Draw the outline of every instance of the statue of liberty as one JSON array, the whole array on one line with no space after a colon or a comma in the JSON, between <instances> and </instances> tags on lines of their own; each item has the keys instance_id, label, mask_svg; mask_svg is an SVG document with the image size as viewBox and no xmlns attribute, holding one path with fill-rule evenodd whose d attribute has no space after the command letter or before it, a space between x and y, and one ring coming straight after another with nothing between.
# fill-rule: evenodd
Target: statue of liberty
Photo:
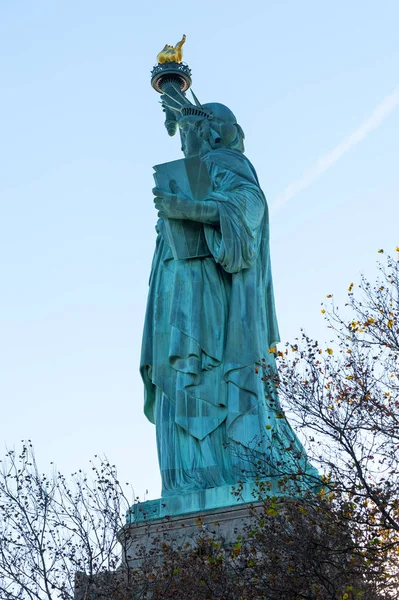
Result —
<instances>
[{"instance_id":1,"label":"statue of liberty","mask_svg":"<svg viewBox=\"0 0 399 600\"><path fill-rule=\"evenodd\" d=\"M308 461L303 447L283 414L273 378L263 377L264 372L275 373L275 350L279 337L274 298L270 256L268 207L254 168L244 154L244 134L231 110L220 103L201 104L194 95L195 105L179 90L169 94L163 87L161 97L165 111L173 112L181 138L185 160L195 159L209 178L209 188L203 200L196 199L173 178L165 186L154 188L155 204L159 218L156 229L158 234L151 272L140 367L145 389L145 415L156 427L157 446L162 482L162 497L255 480L258 476L258 461L262 462L263 476L278 478L297 472L308 475L314 487L318 474ZM189 258L178 259L173 249L170 225L181 222L199 227L204 236L206 251Z\"/></svg>"}]
</instances>

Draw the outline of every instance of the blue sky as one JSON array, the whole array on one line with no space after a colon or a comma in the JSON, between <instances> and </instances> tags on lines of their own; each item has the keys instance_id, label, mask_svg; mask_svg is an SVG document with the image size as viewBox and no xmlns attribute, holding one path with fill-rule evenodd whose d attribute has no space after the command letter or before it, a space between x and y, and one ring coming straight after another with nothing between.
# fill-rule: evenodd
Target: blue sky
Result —
<instances>
[{"instance_id":1,"label":"blue sky","mask_svg":"<svg viewBox=\"0 0 399 600\"><path fill-rule=\"evenodd\" d=\"M21 439L32 438L43 470L53 460L66 473L87 465L92 455L105 453L141 498L147 488L151 498L160 494L154 430L142 414L142 389L138 367L149 271L154 247L156 214L152 202L152 165L180 157L179 140L167 137L156 93L151 89L149 73L163 44L177 42L183 32L187 34L184 59L193 70L193 89L202 102L218 101L229 105L246 133L247 156L253 162L272 209L272 255L277 307L283 343L294 338L302 327L318 339L329 339L319 309L326 294L333 293L342 304L349 283L358 281L361 271L374 278L378 247L393 251L399 243L399 91L399 39L397 33L399 6L396 0L319 2L314 0L167 2L137 3L133 1L71 0L0 0L0 355L1 447L17 445ZM325 156L349 141L353 145L316 178L305 176ZM355 144L350 136L366 124L365 132ZM380 112L371 128L366 125L380 106Z\"/></svg>"}]
</instances>

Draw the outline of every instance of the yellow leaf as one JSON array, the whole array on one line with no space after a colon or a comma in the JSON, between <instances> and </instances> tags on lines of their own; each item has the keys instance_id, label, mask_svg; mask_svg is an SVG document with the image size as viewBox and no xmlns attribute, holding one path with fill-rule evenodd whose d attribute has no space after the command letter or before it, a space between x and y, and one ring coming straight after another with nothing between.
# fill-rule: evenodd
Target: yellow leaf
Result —
<instances>
[{"instance_id":1,"label":"yellow leaf","mask_svg":"<svg viewBox=\"0 0 399 600\"><path fill-rule=\"evenodd\" d=\"M333 350L331 348L327 348L326 350L329 355L332 355L333 354Z\"/></svg>"},{"instance_id":2,"label":"yellow leaf","mask_svg":"<svg viewBox=\"0 0 399 600\"><path fill-rule=\"evenodd\" d=\"M393 325L393 321L394 320L390 319L387 324L388 328L389 328L391 329Z\"/></svg>"},{"instance_id":3,"label":"yellow leaf","mask_svg":"<svg viewBox=\"0 0 399 600\"><path fill-rule=\"evenodd\" d=\"M381 254L385 252L384 251L383 249L379 249L378 252L379 253Z\"/></svg>"},{"instance_id":4,"label":"yellow leaf","mask_svg":"<svg viewBox=\"0 0 399 600\"><path fill-rule=\"evenodd\" d=\"M397 252L399 252L399 246L397 246L396 249Z\"/></svg>"},{"instance_id":5,"label":"yellow leaf","mask_svg":"<svg viewBox=\"0 0 399 600\"><path fill-rule=\"evenodd\" d=\"M325 312L325 309L322 309L321 312L321 314L325 314L326 310Z\"/></svg>"},{"instance_id":6,"label":"yellow leaf","mask_svg":"<svg viewBox=\"0 0 399 600\"><path fill-rule=\"evenodd\" d=\"M271 347L268 352L271 353L276 353L276 347Z\"/></svg>"},{"instance_id":7,"label":"yellow leaf","mask_svg":"<svg viewBox=\"0 0 399 600\"><path fill-rule=\"evenodd\" d=\"M352 283L351 283L348 288L348 291L351 292L353 288L354 284Z\"/></svg>"}]
</instances>

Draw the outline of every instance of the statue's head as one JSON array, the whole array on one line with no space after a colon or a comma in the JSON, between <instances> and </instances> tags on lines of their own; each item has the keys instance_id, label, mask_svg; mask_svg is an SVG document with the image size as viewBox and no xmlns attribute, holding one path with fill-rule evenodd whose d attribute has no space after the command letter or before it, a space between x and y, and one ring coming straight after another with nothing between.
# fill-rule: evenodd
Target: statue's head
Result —
<instances>
[{"instance_id":1,"label":"statue's head","mask_svg":"<svg viewBox=\"0 0 399 600\"><path fill-rule=\"evenodd\" d=\"M178 122L182 143L182 149L186 157L204 154L211 150L220 148L233 149L244 153L244 133L242 129L238 124L234 114L227 106L219 103L209 103L199 106L195 106L190 104L182 107L181 110L182 115L179 119Z\"/></svg>"},{"instance_id":2,"label":"statue's head","mask_svg":"<svg viewBox=\"0 0 399 600\"><path fill-rule=\"evenodd\" d=\"M244 133L232 111L226 106L220 103L213 103L201 104L193 92L194 104L181 92L179 88L173 86L172 94L163 89L162 102L164 109L171 109L175 114L175 118L178 124L182 142L182 149L186 157L202 155L212 150L222 148L235 150L244 153Z\"/></svg>"}]
</instances>

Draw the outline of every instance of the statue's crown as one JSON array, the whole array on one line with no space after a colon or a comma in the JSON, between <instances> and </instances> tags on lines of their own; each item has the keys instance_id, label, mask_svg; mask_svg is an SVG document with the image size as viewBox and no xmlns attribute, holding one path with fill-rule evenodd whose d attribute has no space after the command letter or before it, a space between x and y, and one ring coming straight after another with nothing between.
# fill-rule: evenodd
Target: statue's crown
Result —
<instances>
[{"instance_id":1,"label":"statue's crown","mask_svg":"<svg viewBox=\"0 0 399 600\"><path fill-rule=\"evenodd\" d=\"M227 123L237 123L236 117L228 107L220 103L213 103L201 104L192 90L190 90L195 103L190 102L186 95L182 93L180 89L177 85L173 85L175 93L173 96L162 89L162 104L164 108L168 108L179 114L181 116L195 116L206 119Z\"/></svg>"},{"instance_id":2,"label":"statue's crown","mask_svg":"<svg viewBox=\"0 0 399 600\"><path fill-rule=\"evenodd\" d=\"M210 111L206 111L203 107L200 108L195 105L190 104L189 106L183 106L180 110L181 115L184 116L196 116L204 118L211 119L213 116L211 112Z\"/></svg>"},{"instance_id":3,"label":"statue's crown","mask_svg":"<svg viewBox=\"0 0 399 600\"><path fill-rule=\"evenodd\" d=\"M173 96L165 90L162 90L162 102L163 107L171 110L179 114L179 116L196 116L208 119L213 119L213 112L201 104L192 90L191 91L195 104L192 103L181 91L180 87L172 82L171 84L175 92Z\"/></svg>"}]
</instances>

